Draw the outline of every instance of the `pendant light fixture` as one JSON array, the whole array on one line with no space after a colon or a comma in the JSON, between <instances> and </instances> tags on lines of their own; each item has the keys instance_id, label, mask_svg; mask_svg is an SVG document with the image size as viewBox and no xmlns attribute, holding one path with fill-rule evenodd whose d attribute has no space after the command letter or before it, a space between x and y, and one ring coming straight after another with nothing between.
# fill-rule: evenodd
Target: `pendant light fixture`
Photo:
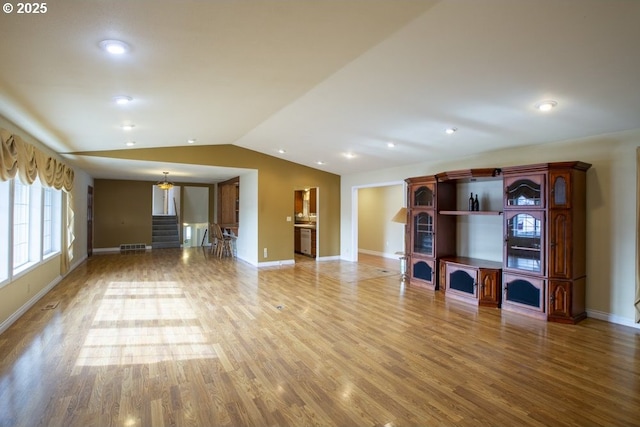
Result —
<instances>
[{"instance_id":1,"label":"pendant light fixture","mask_svg":"<svg viewBox=\"0 0 640 427\"><path fill-rule=\"evenodd\" d=\"M173 188L174 184L172 182L168 181L167 174L168 176L169 172L163 172L164 176L164 179L160 181L156 184L160 189L164 190L168 190L172 188Z\"/></svg>"}]
</instances>

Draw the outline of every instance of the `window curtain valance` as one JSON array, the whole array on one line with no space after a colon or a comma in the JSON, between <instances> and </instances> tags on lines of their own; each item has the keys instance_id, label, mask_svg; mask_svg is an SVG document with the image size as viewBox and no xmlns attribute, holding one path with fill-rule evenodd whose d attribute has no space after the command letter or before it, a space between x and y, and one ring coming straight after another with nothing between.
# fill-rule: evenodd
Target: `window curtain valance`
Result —
<instances>
[{"instance_id":1,"label":"window curtain valance","mask_svg":"<svg viewBox=\"0 0 640 427\"><path fill-rule=\"evenodd\" d=\"M23 140L17 135L11 133L0 127L0 180L5 181L12 179L17 175L23 183L31 185L38 176L42 184L59 190L63 189L68 192L72 191L74 179L74 170L62 162L50 156Z\"/></svg>"}]
</instances>

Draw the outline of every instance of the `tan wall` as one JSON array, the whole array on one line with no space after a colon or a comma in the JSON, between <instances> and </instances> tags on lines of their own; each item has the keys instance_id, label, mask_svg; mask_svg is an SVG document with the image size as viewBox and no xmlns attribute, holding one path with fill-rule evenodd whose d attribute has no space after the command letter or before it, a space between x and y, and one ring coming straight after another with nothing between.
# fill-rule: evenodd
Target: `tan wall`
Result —
<instances>
[{"instance_id":1,"label":"tan wall","mask_svg":"<svg viewBox=\"0 0 640 427\"><path fill-rule=\"evenodd\" d=\"M151 246L152 224L152 189L154 182L115 180L106 180L96 179L94 185L94 248L110 248L117 247L121 244L143 243Z\"/></svg>"},{"instance_id":2,"label":"tan wall","mask_svg":"<svg viewBox=\"0 0 640 427\"><path fill-rule=\"evenodd\" d=\"M404 204L404 187L400 185L385 186L364 188L358 189L358 250L385 256L394 256L395 252L404 251L404 224L391 222L391 219Z\"/></svg>"},{"instance_id":3,"label":"tan wall","mask_svg":"<svg viewBox=\"0 0 640 427\"><path fill-rule=\"evenodd\" d=\"M293 245L293 222L287 222L286 218L292 216L293 191L302 187L315 187L319 188L320 207L318 215L322 225L318 231L321 242L319 257L338 256L340 249L340 176L307 167L253 151L230 145L215 145L213 146L179 147L82 153L78 154L152 161L244 168L258 170L258 233L257 258L262 262L292 259L294 250ZM114 203L120 199L120 195L133 196L123 185L117 189L96 191L96 216L96 248L105 247L113 247L117 240L132 235L124 231L136 232L130 228L135 223L146 226L141 218L136 218L138 214L122 212L125 207L118 208L107 206L105 202ZM115 214L121 215L120 224L116 218L98 220L98 216ZM268 248L268 258L262 256L263 248ZM150 222L151 198L148 202ZM135 234L141 238L146 234Z\"/></svg>"}]
</instances>

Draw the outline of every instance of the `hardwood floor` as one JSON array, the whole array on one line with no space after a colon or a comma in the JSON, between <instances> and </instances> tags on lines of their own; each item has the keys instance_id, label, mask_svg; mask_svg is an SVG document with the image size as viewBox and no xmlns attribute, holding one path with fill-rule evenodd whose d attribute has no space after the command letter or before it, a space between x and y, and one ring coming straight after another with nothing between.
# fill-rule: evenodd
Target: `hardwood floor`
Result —
<instances>
[{"instance_id":1,"label":"hardwood floor","mask_svg":"<svg viewBox=\"0 0 640 427\"><path fill-rule=\"evenodd\" d=\"M96 255L76 269L0 337L0 426L308 426L496 425L501 426L627 426L640 424L640 330L588 319L577 325L551 324L504 313L496 309L472 307L444 299L442 295L400 284L398 262L363 256L358 264L338 261L302 262L289 266L257 269L238 260L217 258L200 249L167 249L141 253Z\"/></svg>"}]
</instances>

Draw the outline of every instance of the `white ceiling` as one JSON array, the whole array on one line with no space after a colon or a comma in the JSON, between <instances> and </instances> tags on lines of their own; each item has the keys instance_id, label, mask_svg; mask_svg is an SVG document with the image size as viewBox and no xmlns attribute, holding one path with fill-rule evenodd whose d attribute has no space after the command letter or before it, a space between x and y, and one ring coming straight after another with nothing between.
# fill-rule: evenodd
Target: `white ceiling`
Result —
<instances>
[{"instance_id":1,"label":"white ceiling","mask_svg":"<svg viewBox=\"0 0 640 427\"><path fill-rule=\"evenodd\" d=\"M232 144L338 174L346 174L467 155L511 146L536 144L640 128L640 1L634 0L422 0L306 0L184 1L57 0L49 3L45 15L0 14L0 113L60 153L123 149L126 141L136 141L135 148L187 145L185 140L196 137L198 145ZM73 155L68 159L97 178L159 179L166 169L176 181L212 182L234 176L239 170L112 160ZM120 39L131 45L131 51L120 58L109 56L97 46L103 39ZM558 107L546 114L534 109L535 102L549 98L558 101ZM115 95L129 95L135 101L122 108L111 102ZM136 124L131 132L121 130L122 123ZM454 126L459 131L449 137L443 131Z\"/></svg>"}]
</instances>

